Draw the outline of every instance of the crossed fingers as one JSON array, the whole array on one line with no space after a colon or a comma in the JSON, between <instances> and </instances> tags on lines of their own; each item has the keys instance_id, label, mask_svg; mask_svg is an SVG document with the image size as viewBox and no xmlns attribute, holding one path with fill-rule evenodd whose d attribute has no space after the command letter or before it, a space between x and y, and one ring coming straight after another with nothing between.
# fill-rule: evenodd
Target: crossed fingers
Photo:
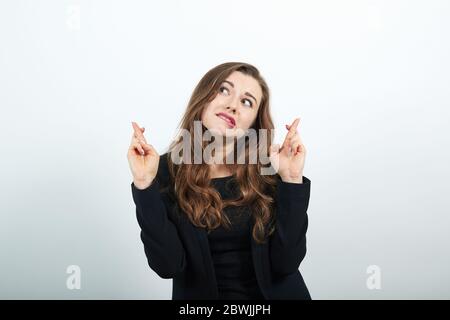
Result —
<instances>
[{"instance_id":1,"label":"crossed fingers","mask_svg":"<svg viewBox=\"0 0 450 320\"><path fill-rule=\"evenodd\" d=\"M297 128L300 121L300 118L296 118L290 126L286 124L286 129L288 129L288 132L282 145L280 151L287 153L285 154L289 154L289 150L293 151L294 156L301 152L302 146L302 142L300 137L297 131Z\"/></svg>"},{"instance_id":2,"label":"crossed fingers","mask_svg":"<svg viewBox=\"0 0 450 320\"><path fill-rule=\"evenodd\" d=\"M145 130L145 128L140 128L136 122L132 122L132 125L134 130L131 143L131 147L137 149L143 156L145 153L143 145L146 146L147 142L143 134Z\"/></svg>"}]
</instances>

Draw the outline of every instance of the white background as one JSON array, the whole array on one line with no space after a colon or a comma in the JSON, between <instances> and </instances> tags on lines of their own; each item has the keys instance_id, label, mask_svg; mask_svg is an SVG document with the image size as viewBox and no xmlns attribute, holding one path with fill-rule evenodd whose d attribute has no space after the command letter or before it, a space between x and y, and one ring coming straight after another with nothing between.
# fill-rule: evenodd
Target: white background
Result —
<instances>
[{"instance_id":1,"label":"white background","mask_svg":"<svg viewBox=\"0 0 450 320\"><path fill-rule=\"evenodd\" d=\"M284 125L301 116L299 131L308 150L304 173L312 182L309 212L308 253L300 268L313 299L450 299L449 136L450 76L450 1L255 1L130 1L92 0L0 1L0 139L0 299L171 299L171 281L161 279L147 266L131 195L131 178L126 157L132 131L131 120L145 126L147 139L163 154L173 137L194 86L210 68L227 61L247 61L260 69L272 91L272 114L277 128L276 143L284 138ZM81 269L81 290L66 289L66 267L77 264ZM378 265L381 271L381 290L369 290L366 284L370 265Z\"/></svg>"}]
</instances>

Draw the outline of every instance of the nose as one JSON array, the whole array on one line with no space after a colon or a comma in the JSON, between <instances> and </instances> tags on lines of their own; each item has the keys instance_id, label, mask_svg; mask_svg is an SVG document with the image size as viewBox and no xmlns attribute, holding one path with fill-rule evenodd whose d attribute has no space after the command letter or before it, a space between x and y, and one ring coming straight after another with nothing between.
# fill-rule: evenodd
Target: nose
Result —
<instances>
[{"instance_id":1,"label":"nose","mask_svg":"<svg viewBox=\"0 0 450 320\"><path fill-rule=\"evenodd\" d=\"M236 112L236 107L231 107L229 106L228 105L227 110L232 112L234 115Z\"/></svg>"},{"instance_id":2,"label":"nose","mask_svg":"<svg viewBox=\"0 0 450 320\"><path fill-rule=\"evenodd\" d=\"M230 101L229 105L227 107L227 111L231 111L234 115L237 111L237 109L239 105L239 99L233 99L233 101Z\"/></svg>"}]
</instances>

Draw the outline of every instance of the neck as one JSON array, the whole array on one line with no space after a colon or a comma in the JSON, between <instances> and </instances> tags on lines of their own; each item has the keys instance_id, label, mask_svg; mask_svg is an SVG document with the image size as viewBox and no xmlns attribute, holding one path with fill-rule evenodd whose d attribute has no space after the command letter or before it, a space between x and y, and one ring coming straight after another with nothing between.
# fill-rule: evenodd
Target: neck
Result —
<instances>
[{"instance_id":1,"label":"neck","mask_svg":"<svg viewBox=\"0 0 450 320\"><path fill-rule=\"evenodd\" d=\"M219 165L213 164L209 166L210 176L210 178L218 178L222 177L231 176L232 174L232 172L224 165Z\"/></svg>"},{"instance_id":2,"label":"neck","mask_svg":"<svg viewBox=\"0 0 450 320\"><path fill-rule=\"evenodd\" d=\"M232 142L225 145L224 145L223 149L215 149L214 159L215 162L213 163L209 165L210 175L211 178L214 178L228 176L232 175L231 171L224 162L225 162L225 156L233 152L233 142ZM220 163L214 163L219 161L219 159L223 159L222 164Z\"/></svg>"}]
</instances>

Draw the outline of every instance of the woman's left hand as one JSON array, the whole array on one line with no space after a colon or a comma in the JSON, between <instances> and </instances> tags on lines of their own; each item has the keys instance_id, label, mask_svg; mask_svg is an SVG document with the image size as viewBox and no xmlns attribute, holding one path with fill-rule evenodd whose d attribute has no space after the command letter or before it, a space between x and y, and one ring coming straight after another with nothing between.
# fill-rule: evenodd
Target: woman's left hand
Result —
<instances>
[{"instance_id":1,"label":"woman's left hand","mask_svg":"<svg viewBox=\"0 0 450 320\"><path fill-rule=\"evenodd\" d=\"M306 150L297 131L297 127L300 121L300 118L296 118L290 126L286 125L288 132L280 149L278 145L271 145L270 158L271 164L284 182L297 183L303 183L303 171L306 153Z\"/></svg>"}]
</instances>

